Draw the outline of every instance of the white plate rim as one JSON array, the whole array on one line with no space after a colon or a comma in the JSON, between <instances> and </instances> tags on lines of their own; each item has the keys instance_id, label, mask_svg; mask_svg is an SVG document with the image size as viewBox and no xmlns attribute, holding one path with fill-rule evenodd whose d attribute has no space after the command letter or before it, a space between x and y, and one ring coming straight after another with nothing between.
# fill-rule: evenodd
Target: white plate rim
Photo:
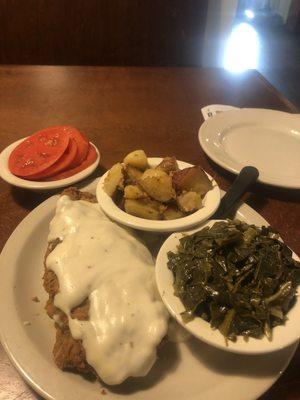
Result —
<instances>
[{"instance_id":1,"label":"white plate rim","mask_svg":"<svg viewBox=\"0 0 300 400\"><path fill-rule=\"evenodd\" d=\"M167 221L154 221L136 217L128 214L119 208L107 194L103 189L104 181L108 173L108 170L100 179L96 191L97 199L103 211L112 219L119 223L130 227L136 229L155 232L170 232L189 228L206 220L215 212L219 205L220 201L220 189L216 181L205 171L204 171L210 180L212 181L213 187L205 196L205 201L209 204L199 210L185 217L178 219ZM163 160L162 158L156 157L148 157L149 166L153 167ZM183 161L177 160L178 164L181 169L186 168L194 166L193 165Z\"/></svg>"},{"instance_id":2,"label":"white plate rim","mask_svg":"<svg viewBox=\"0 0 300 400\"><path fill-rule=\"evenodd\" d=\"M25 366L20 363L13 345L11 346L4 333L5 327L5 322L0 319L0 338L3 346L9 358L24 379L35 391L48 400L58 400L64 398L64 400L69 400L69 397L53 397L53 385L49 383L43 387L43 382L40 383L26 372L27 365ZM37 222L47 215L47 210L52 207L53 209L53 202L57 199L57 195L54 195L46 200L33 210L23 219L10 236L2 251L0 258L0 268L3 268L3 264L5 264L5 257L14 238L19 235L23 235L26 230L26 225L29 223ZM249 378L251 386L255 386L255 383L260 383L259 388L256 388L255 393L247 395L247 400L253 400L261 395L269 389L281 375L288 366L296 351L298 346L297 344L291 347L284 361L277 369L277 373L268 378L266 382L261 383L259 378L254 380ZM259 214L248 206L244 204L240 207L241 216L246 215L250 218ZM8 293L11 292L3 278L0 282L0 287ZM93 190L96 180L91 184L81 190ZM0 301L0 315L3 311L4 303ZM11 277L13 273L10 269L9 273ZM60 371L61 374L65 374L65 372ZM3 295L2 289L0 292ZM49 382L47 377L46 381Z\"/></svg>"},{"instance_id":3,"label":"white plate rim","mask_svg":"<svg viewBox=\"0 0 300 400\"><path fill-rule=\"evenodd\" d=\"M8 183L14 186L26 189L41 191L46 190L56 189L68 186L78 182L83 179L87 177L94 172L98 165L100 161L100 153L96 146L91 142L89 142L94 148L97 154L95 162L88 167L74 175L73 176L55 181L49 181L45 182L39 181L31 181L20 178L16 176L11 173L8 167L8 159L10 154L18 144L25 140L27 137L20 139L6 147L0 154L0 177Z\"/></svg>"},{"instance_id":4,"label":"white plate rim","mask_svg":"<svg viewBox=\"0 0 300 400\"><path fill-rule=\"evenodd\" d=\"M240 170L230 165L230 159L229 164L220 159L214 150L214 146L213 146L206 141L207 137L206 130L209 125L214 121L220 121L220 123L226 123L226 119L233 117L233 119L235 115L241 115L241 113L245 113L251 116L251 113L256 120L261 116L264 117L265 114L280 116L280 117L289 119L293 122L299 124L299 130L300 128L300 116L297 114L293 114L281 111L278 111L270 109L247 108L243 108L235 110L230 110L216 115L210 118L203 122L199 129L198 134L198 140L203 150L207 155L210 158L216 163L228 171L233 173L238 174L244 165L240 164ZM284 183L279 180L275 177L271 179L260 174L258 181L262 183L274 186L291 189L300 189L300 178L295 180L291 183L286 182ZM237 160L235 163L238 164Z\"/></svg>"}]
</instances>

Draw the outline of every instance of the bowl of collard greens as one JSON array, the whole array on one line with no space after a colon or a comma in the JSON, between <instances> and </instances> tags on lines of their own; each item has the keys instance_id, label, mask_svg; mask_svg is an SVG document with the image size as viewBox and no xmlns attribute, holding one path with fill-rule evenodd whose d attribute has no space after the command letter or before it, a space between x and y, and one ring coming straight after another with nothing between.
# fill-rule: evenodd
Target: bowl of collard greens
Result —
<instances>
[{"instance_id":1,"label":"bowl of collard greens","mask_svg":"<svg viewBox=\"0 0 300 400\"><path fill-rule=\"evenodd\" d=\"M239 353L258 354L278 350L291 344L300 338L300 303L297 297L297 290L300 283L300 260L281 240L279 234L269 226L258 227L238 220L211 220L199 229L183 233L172 234L161 247L156 263L156 278L159 291L166 306L179 323L195 336L207 343L226 350Z\"/></svg>"}]
</instances>

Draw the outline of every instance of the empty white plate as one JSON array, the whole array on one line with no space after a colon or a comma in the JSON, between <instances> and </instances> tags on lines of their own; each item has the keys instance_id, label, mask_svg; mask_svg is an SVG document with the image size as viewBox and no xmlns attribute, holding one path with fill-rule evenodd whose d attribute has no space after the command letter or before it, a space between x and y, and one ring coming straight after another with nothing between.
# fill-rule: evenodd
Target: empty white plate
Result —
<instances>
[{"instance_id":1,"label":"empty white plate","mask_svg":"<svg viewBox=\"0 0 300 400\"><path fill-rule=\"evenodd\" d=\"M300 188L300 116L278 111L262 109L242 109L221 113L204 122L199 131L199 141L206 154L215 162L224 168L234 173L238 173L245 165L253 165L260 171L259 181L269 184L289 188Z\"/></svg>"}]
</instances>

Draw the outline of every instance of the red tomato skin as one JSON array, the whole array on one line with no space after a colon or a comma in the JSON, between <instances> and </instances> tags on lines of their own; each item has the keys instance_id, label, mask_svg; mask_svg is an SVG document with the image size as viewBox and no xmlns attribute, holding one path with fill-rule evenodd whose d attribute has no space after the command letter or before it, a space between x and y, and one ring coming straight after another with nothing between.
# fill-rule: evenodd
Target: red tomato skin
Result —
<instances>
[{"instance_id":1,"label":"red tomato skin","mask_svg":"<svg viewBox=\"0 0 300 400\"><path fill-rule=\"evenodd\" d=\"M74 167L78 165L86 159L89 149L89 142L85 135L76 129L73 129L71 133L70 132L70 137L75 140L78 148L78 151Z\"/></svg>"},{"instance_id":2,"label":"red tomato skin","mask_svg":"<svg viewBox=\"0 0 300 400\"><path fill-rule=\"evenodd\" d=\"M95 149L90 143L88 152L87 157L80 165L72 169L63 172L45 179L45 181L54 181L64 179L74 175L82 171L91 165L95 162L97 158L97 154Z\"/></svg>"},{"instance_id":3,"label":"red tomato skin","mask_svg":"<svg viewBox=\"0 0 300 400\"><path fill-rule=\"evenodd\" d=\"M26 178L29 180L35 180L35 181L44 179L53 175L57 175L57 174L69 169L71 169L74 165L74 161L76 161L78 150L75 140L70 138L69 144L65 152L62 156L57 162L47 169L37 174L31 175Z\"/></svg>"},{"instance_id":4,"label":"red tomato skin","mask_svg":"<svg viewBox=\"0 0 300 400\"><path fill-rule=\"evenodd\" d=\"M69 135L63 134L61 133L68 130L67 127L52 127L40 131L22 141L10 154L8 164L10 171L15 175L22 177L26 177L30 175L39 173L54 164L64 153L68 146L70 138Z\"/></svg>"}]
</instances>

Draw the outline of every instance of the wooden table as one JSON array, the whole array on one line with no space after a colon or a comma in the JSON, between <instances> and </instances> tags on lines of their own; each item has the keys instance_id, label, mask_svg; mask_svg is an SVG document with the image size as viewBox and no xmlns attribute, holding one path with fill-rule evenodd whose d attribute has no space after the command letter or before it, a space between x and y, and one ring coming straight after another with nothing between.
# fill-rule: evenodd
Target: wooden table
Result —
<instances>
[{"instance_id":1,"label":"wooden table","mask_svg":"<svg viewBox=\"0 0 300 400\"><path fill-rule=\"evenodd\" d=\"M101 150L101 165L94 176L98 175L128 152L137 148L143 148L149 156L170 155L194 164L199 164L213 176L225 191L230 185L234 176L220 168L208 159L198 144L197 135L198 129L203 120L200 110L205 105L220 103L243 107L261 107L293 112L297 112L296 108L254 71L235 76L218 69L172 68L47 67L3 66L0 70L0 150L14 141L47 126L65 124L73 125L83 131ZM281 232L284 239L293 250L300 254L300 191L280 189L257 184L246 197L248 203ZM41 195L15 188L0 181L0 245L1 249L14 229L29 212L53 193ZM17 373L1 347L0 352L0 399L5 400L38 398ZM277 382L260 400L279 399L300 399L300 351L298 350L286 371Z\"/></svg>"}]
</instances>

